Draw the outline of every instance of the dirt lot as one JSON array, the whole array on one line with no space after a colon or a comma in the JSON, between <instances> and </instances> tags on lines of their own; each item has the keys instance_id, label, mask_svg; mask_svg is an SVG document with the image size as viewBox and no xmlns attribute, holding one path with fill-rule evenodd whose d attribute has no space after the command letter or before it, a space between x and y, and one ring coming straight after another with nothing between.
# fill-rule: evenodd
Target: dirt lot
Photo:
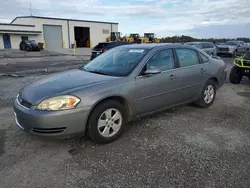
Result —
<instances>
[{"instance_id":1,"label":"dirt lot","mask_svg":"<svg viewBox=\"0 0 250 188\"><path fill-rule=\"evenodd\" d=\"M200 109L190 105L175 108L129 124L122 138L113 143L106 145L96 145L84 138L64 140L58 140L31 136L21 130L15 125L11 103L17 92L22 86L33 80L47 75L35 75L16 79L12 78L0 79L0 170L0 187L6 188L49 187L63 188L88 187L182 187L250 187L250 163L249 159L250 151L250 128L249 124L250 96L250 81L246 80L240 85L233 85L227 82L218 92L214 105L208 109ZM232 65L232 59L226 59L229 69Z\"/></svg>"}]
</instances>

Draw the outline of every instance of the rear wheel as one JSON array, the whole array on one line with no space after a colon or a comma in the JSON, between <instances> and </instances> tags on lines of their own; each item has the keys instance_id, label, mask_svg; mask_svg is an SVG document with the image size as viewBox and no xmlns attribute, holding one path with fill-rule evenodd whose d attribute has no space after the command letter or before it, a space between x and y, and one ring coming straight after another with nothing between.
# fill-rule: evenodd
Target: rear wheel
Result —
<instances>
[{"instance_id":1,"label":"rear wheel","mask_svg":"<svg viewBox=\"0 0 250 188\"><path fill-rule=\"evenodd\" d=\"M214 81L212 80L208 80L204 86L197 101L194 103L198 106L202 108L206 108L210 107L213 103L215 99L216 93L216 85Z\"/></svg>"},{"instance_id":2,"label":"rear wheel","mask_svg":"<svg viewBox=\"0 0 250 188\"><path fill-rule=\"evenodd\" d=\"M233 84L239 84L241 81L243 77L243 74L240 68L236 66L233 66L233 67L230 72L229 79L229 81Z\"/></svg>"},{"instance_id":3,"label":"rear wheel","mask_svg":"<svg viewBox=\"0 0 250 188\"><path fill-rule=\"evenodd\" d=\"M92 112L88 121L87 129L87 133L90 139L95 142L101 144L105 144L114 141L120 137L123 132L124 128L125 123L126 125L127 119L125 114L125 110L122 104L114 100L107 100L97 106Z\"/></svg>"}]
</instances>

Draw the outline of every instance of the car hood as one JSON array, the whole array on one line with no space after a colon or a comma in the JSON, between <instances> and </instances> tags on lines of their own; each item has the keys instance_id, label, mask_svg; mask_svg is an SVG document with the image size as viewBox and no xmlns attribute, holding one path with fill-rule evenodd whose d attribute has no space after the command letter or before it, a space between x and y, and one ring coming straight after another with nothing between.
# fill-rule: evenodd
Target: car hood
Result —
<instances>
[{"instance_id":1,"label":"car hood","mask_svg":"<svg viewBox=\"0 0 250 188\"><path fill-rule=\"evenodd\" d=\"M47 98L53 97L57 95L60 95L60 93L64 93L70 90L82 87L90 87L94 85L107 82L109 80L117 78L118 77L114 77L97 74L91 73L85 71L79 70L71 70L73 71L62 72L64 73L59 73L49 77L35 81L31 83L22 89L19 93L20 98L21 98L33 104L34 105Z\"/></svg>"},{"instance_id":2,"label":"car hood","mask_svg":"<svg viewBox=\"0 0 250 188\"><path fill-rule=\"evenodd\" d=\"M224 45L217 45L217 47L227 48L232 49L236 49L237 47L238 46L230 45L222 44Z\"/></svg>"}]
</instances>

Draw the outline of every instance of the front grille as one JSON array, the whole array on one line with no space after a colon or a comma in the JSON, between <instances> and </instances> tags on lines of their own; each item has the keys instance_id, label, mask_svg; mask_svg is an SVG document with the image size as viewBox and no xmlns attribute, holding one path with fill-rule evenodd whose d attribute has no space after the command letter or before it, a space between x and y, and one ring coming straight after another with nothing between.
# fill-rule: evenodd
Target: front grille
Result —
<instances>
[{"instance_id":1,"label":"front grille","mask_svg":"<svg viewBox=\"0 0 250 188\"><path fill-rule=\"evenodd\" d=\"M228 52L229 50L229 48L225 47L218 47L218 50L221 51Z\"/></svg>"},{"instance_id":2,"label":"front grille","mask_svg":"<svg viewBox=\"0 0 250 188\"><path fill-rule=\"evenodd\" d=\"M19 96L18 98L18 102L23 106L30 109L32 106L32 104L25 100L20 98Z\"/></svg>"},{"instance_id":3,"label":"front grille","mask_svg":"<svg viewBox=\"0 0 250 188\"><path fill-rule=\"evenodd\" d=\"M48 134L59 133L63 132L66 128L67 127L61 127L59 128L33 128L32 131L36 133Z\"/></svg>"}]
</instances>

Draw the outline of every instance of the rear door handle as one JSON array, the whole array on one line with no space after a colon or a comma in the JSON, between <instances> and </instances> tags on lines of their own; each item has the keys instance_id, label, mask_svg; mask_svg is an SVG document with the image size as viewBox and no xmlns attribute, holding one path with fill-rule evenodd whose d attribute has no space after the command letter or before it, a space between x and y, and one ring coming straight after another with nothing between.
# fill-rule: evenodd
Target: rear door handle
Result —
<instances>
[{"instance_id":1,"label":"rear door handle","mask_svg":"<svg viewBox=\"0 0 250 188\"><path fill-rule=\"evenodd\" d=\"M205 69L201 68L200 71L201 73L205 73L207 71Z\"/></svg>"},{"instance_id":2,"label":"rear door handle","mask_svg":"<svg viewBox=\"0 0 250 188\"><path fill-rule=\"evenodd\" d=\"M169 78L171 80L173 80L177 78L177 76L175 75L170 75Z\"/></svg>"}]
</instances>

